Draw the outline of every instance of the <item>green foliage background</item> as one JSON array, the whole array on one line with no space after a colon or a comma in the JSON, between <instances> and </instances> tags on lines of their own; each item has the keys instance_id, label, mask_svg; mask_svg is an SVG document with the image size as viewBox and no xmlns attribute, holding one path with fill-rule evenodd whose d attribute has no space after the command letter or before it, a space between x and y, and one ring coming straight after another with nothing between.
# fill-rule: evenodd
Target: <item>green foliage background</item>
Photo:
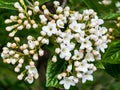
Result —
<instances>
[{"instance_id":1,"label":"green foliage background","mask_svg":"<svg viewBox=\"0 0 120 90\"><path fill-rule=\"evenodd\" d=\"M98 68L98 72L97 70L94 74L94 81L92 82L88 82L84 84L79 84L78 87L73 87L69 90L120 90L120 80L119 82L120 76L120 28L117 28L115 22L118 16L120 16L120 12L116 12L117 8L115 7L115 3L120 0L112 0L112 4L107 6L99 4L98 2L102 0L68 0L67 6L68 4L73 10L77 10L81 12L82 12L82 10L90 8L94 9L98 14L99 17L105 20L105 26L108 28L114 28L114 32L112 34L114 35L115 39L109 44L109 48L107 50L105 54L103 54L102 60L99 62L95 62L95 64ZM22 81L18 81L16 77L18 76L16 75L18 74L14 73L14 67L10 65L7 65L3 63L1 57L0 58L0 90L43 90L42 87L45 90L53 90L53 88L47 88L43 82L42 81L40 85L40 80L36 80L32 85L28 85L26 82ZM2 47L8 42L12 40L8 37L8 33L9 32L5 31L5 27L4 20L8 18L9 18L10 15L16 14L16 11L14 7L13 6L14 2L19 1L17 0L0 0L0 52L2 51ZM49 0L38 0L41 4L46 3L44 2L49 2ZM47 83L48 87L49 85L53 86L52 85L51 83ZM54 74L53 72L51 76L51 77L55 75ZM51 81L54 82L54 76L53 78ZM53 1L55 0L50 0ZM52 67L47 67L50 68ZM54 84L53 85L54 87Z\"/></svg>"}]
</instances>

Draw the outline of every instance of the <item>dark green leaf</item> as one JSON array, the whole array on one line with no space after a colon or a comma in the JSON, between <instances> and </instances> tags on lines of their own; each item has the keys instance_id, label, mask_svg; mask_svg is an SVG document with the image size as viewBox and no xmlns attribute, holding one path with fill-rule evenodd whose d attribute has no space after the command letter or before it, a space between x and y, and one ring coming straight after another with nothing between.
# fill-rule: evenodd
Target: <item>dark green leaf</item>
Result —
<instances>
[{"instance_id":1,"label":"dark green leaf","mask_svg":"<svg viewBox=\"0 0 120 90\"><path fill-rule=\"evenodd\" d=\"M105 69L102 63L103 62L97 61L94 63L97 68L100 69Z\"/></svg>"},{"instance_id":2,"label":"dark green leaf","mask_svg":"<svg viewBox=\"0 0 120 90\"><path fill-rule=\"evenodd\" d=\"M11 9L11 10L15 10L14 5L14 3L18 1L19 0L0 0L0 8Z\"/></svg>"},{"instance_id":3,"label":"dark green leaf","mask_svg":"<svg viewBox=\"0 0 120 90\"><path fill-rule=\"evenodd\" d=\"M118 79L120 79L120 64L107 64L103 65L105 66L105 71L111 75L112 76Z\"/></svg>"},{"instance_id":4,"label":"dark green leaf","mask_svg":"<svg viewBox=\"0 0 120 90\"><path fill-rule=\"evenodd\" d=\"M113 41L109 46L104 55L103 54L102 62L107 63L116 64L120 63L120 40L116 40L118 41Z\"/></svg>"},{"instance_id":5,"label":"dark green leaf","mask_svg":"<svg viewBox=\"0 0 120 90\"><path fill-rule=\"evenodd\" d=\"M50 59L47 66L46 79L46 86L49 87L53 87L60 88L61 86L59 84L59 80L57 79L57 75L61 73L64 69L64 67L65 61L63 60L58 60L57 63L53 63Z\"/></svg>"}]
</instances>

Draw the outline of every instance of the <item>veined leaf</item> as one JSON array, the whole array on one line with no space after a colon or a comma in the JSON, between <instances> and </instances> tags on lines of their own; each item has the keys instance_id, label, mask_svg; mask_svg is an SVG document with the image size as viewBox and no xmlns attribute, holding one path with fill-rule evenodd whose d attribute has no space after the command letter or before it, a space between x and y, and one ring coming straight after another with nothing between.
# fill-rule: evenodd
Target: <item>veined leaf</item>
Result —
<instances>
[{"instance_id":1,"label":"veined leaf","mask_svg":"<svg viewBox=\"0 0 120 90\"><path fill-rule=\"evenodd\" d=\"M64 67L65 61L63 60L58 60L57 63L53 63L50 59L47 66L46 79L46 86L49 87L54 87L59 88L62 86L59 84L59 80L57 79L57 75L61 73L64 69Z\"/></svg>"},{"instance_id":2,"label":"veined leaf","mask_svg":"<svg viewBox=\"0 0 120 90\"><path fill-rule=\"evenodd\" d=\"M111 43L106 51L107 52L103 55L102 59L102 62L107 63L113 64L117 64L120 63L120 40L115 41L111 42Z\"/></svg>"},{"instance_id":3,"label":"veined leaf","mask_svg":"<svg viewBox=\"0 0 120 90\"><path fill-rule=\"evenodd\" d=\"M0 8L8 9L15 10L16 10L14 7L14 3L18 1L19 0L0 0Z\"/></svg>"},{"instance_id":4,"label":"veined leaf","mask_svg":"<svg viewBox=\"0 0 120 90\"><path fill-rule=\"evenodd\" d=\"M94 65L99 69L105 69L105 68L101 61L97 61L93 63L95 64Z\"/></svg>"}]
</instances>

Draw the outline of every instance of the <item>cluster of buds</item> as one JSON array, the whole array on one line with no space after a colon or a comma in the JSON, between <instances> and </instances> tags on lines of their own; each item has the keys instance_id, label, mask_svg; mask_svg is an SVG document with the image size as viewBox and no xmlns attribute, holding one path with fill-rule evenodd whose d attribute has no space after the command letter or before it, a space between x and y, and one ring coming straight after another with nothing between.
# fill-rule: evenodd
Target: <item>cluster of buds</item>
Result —
<instances>
[{"instance_id":1,"label":"cluster of buds","mask_svg":"<svg viewBox=\"0 0 120 90\"><path fill-rule=\"evenodd\" d=\"M19 2L21 3L17 2L15 3L14 6L17 10L18 9L19 14L17 15L19 16L15 16L11 15L10 18L11 19L6 19L5 22L7 24L11 24L9 25L11 26L7 26L6 29L6 31L12 32L8 35L11 37L14 37L15 34L18 30L29 29L33 28L34 29L38 28L39 25L37 24L33 17L35 16L33 15L39 11L39 2L37 1L31 6L30 7L32 8L28 8L27 5L26 7L24 2ZM13 25L11 25L12 22L13 23L15 24Z\"/></svg>"},{"instance_id":2,"label":"cluster of buds","mask_svg":"<svg viewBox=\"0 0 120 90\"><path fill-rule=\"evenodd\" d=\"M34 82L33 81L33 76L36 80L38 77L38 73L35 65L35 61L38 61L39 57L43 56L44 55L44 51L41 47L44 43L44 45L49 43L48 39L40 37L40 35L37 39L36 41L35 38L29 35L27 38L28 41L26 45L25 43L21 45L20 38L18 37L14 37L14 41L15 41L14 43L8 42L6 47L3 47L3 51L1 55L3 59L3 62L6 63L14 65L17 65L14 70L15 72L20 73L22 74L18 75L18 79L21 80L23 79L23 75L24 77L27 73L29 75L24 79L26 80L30 83ZM24 69L26 70L23 71L19 70L24 67L25 67ZM24 65L24 63L28 64L29 65Z\"/></svg>"},{"instance_id":3,"label":"cluster of buds","mask_svg":"<svg viewBox=\"0 0 120 90\"><path fill-rule=\"evenodd\" d=\"M57 75L58 80L60 81L59 84L63 84L65 89L69 89L71 85L72 86L76 85L81 79L83 84L84 83L88 80L93 80L93 72L96 71L96 66L92 63L94 62L101 59L101 53L104 53L106 48L109 46L107 45L110 40L108 38L107 34L108 30L104 27L100 26L105 22L103 20L98 18L97 14L92 9L86 10L84 10L82 14L77 11L72 11L71 12L70 7L67 6L63 8L58 1L54 1L53 4L54 4L53 8L55 8L55 14L52 14L49 10L45 5L42 6L42 10L40 10L38 1L36 1L32 6L30 3L30 8L26 6L24 2L16 3L15 2L15 6L18 10L20 12L18 16L11 16L10 19L5 20L5 23L10 24L8 23L17 22L15 25L6 27L6 30L9 31L13 30L11 35L11 33L10 32L9 36L13 37L15 34L17 30L21 30L24 28L29 30L32 26L33 28L37 28L41 31L36 40L33 36L28 35L27 40L27 44L23 44L21 45L19 37L14 37L15 43L11 43L9 42L6 47L3 48L2 57L4 61L5 62L9 64L14 64L19 63L18 64L15 69L15 72L20 72L20 68L22 68L25 58L27 63L28 64L24 66L25 70L21 72L18 76L18 80L22 80L24 76L29 83L33 83L34 77L36 80L39 76L35 65L35 61L39 60L39 57L44 55L44 51L41 47L44 45L52 44L55 48L53 56L51 59L55 65L61 59L65 61L67 63L66 70ZM33 15L36 15L35 20L31 19ZM40 22L36 20L39 16ZM26 73L28 77L25 77ZM37 25L36 22L38 23Z\"/></svg>"},{"instance_id":4,"label":"cluster of buds","mask_svg":"<svg viewBox=\"0 0 120 90\"><path fill-rule=\"evenodd\" d=\"M117 23L116 24L119 29L120 25L120 17L117 18Z\"/></svg>"}]
</instances>

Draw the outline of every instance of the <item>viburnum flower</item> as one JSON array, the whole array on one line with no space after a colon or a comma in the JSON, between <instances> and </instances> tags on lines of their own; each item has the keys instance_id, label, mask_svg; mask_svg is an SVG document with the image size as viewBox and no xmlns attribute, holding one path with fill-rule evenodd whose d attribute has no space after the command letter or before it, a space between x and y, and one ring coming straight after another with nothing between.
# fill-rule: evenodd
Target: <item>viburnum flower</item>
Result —
<instances>
[{"instance_id":1,"label":"viburnum flower","mask_svg":"<svg viewBox=\"0 0 120 90\"><path fill-rule=\"evenodd\" d=\"M75 86L75 82L73 80L74 77L72 76L68 77L64 77L60 82L60 84L63 84L65 89L69 89L71 85L72 86Z\"/></svg>"},{"instance_id":2,"label":"viburnum flower","mask_svg":"<svg viewBox=\"0 0 120 90\"><path fill-rule=\"evenodd\" d=\"M47 26L43 26L42 29L43 31L47 33L48 36L52 36L52 34L56 34L57 30L56 25L56 23L52 22L48 22L48 25Z\"/></svg>"}]
</instances>

